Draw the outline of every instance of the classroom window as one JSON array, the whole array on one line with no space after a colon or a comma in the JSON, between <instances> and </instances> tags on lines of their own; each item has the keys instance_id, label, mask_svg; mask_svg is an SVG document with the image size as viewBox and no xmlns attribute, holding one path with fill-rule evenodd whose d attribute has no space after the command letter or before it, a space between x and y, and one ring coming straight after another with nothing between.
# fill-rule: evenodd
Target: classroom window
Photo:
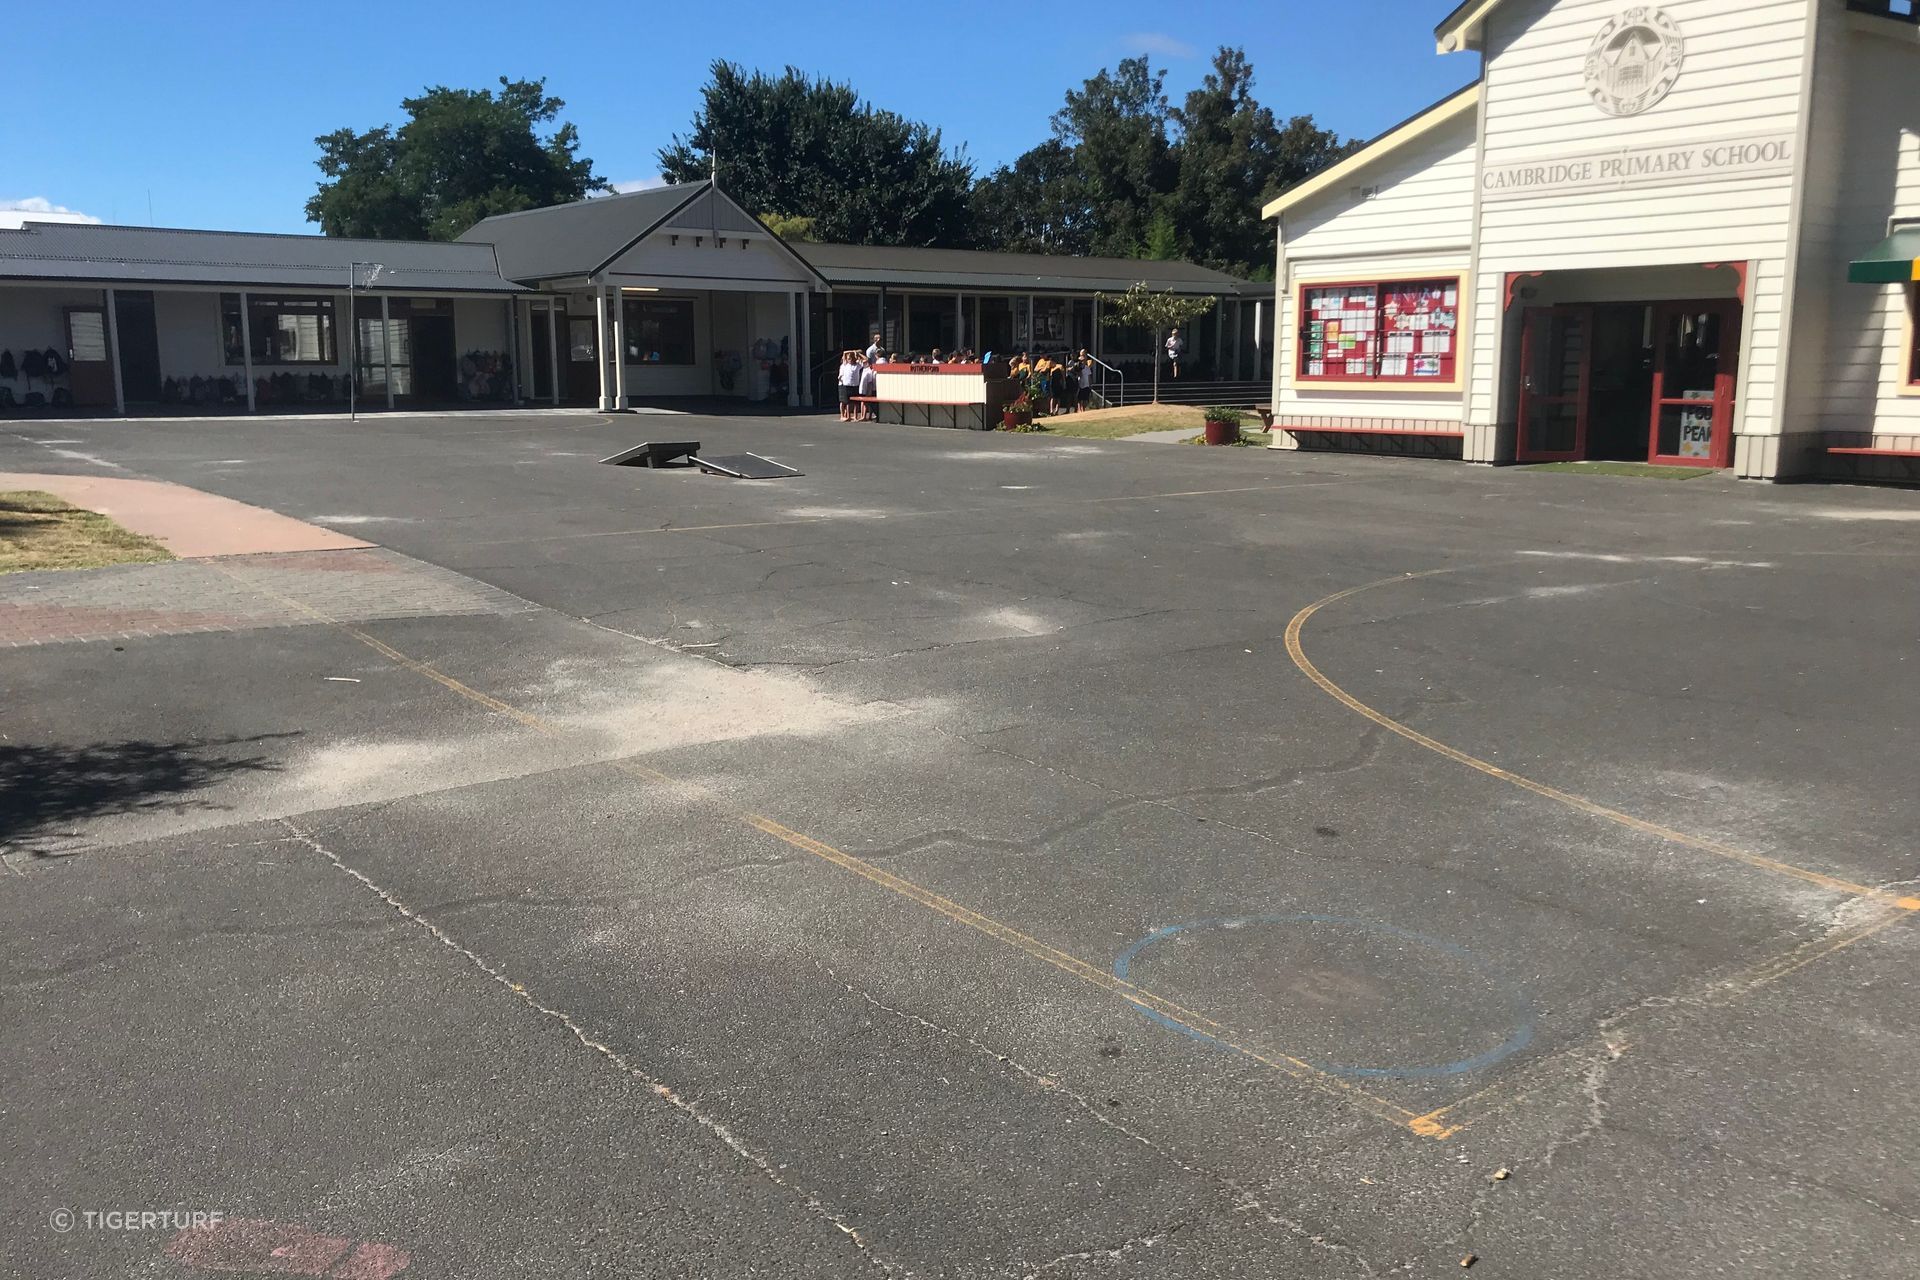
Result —
<instances>
[{"instance_id":1,"label":"classroom window","mask_svg":"<svg viewBox=\"0 0 1920 1280\"><path fill-rule=\"evenodd\" d=\"M1906 380L1910 387L1920 388L1920 285L1913 285L1908 287L1909 322L1908 326L1909 348L1907 354Z\"/></svg>"},{"instance_id":2,"label":"classroom window","mask_svg":"<svg viewBox=\"0 0 1920 1280\"><path fill-rule=\"evenodd\" d=\"M251 359L255 365L337 364L334 301L326 298L295 298L249 297L246 333L251 339ZM222 330L226 364L243 365L246 356L239 294L222 294L221 298Z\"/></svg>"},{"instance_id":3,"label":"classroom window","mask_svg":"<svg viewBox=\"0 0 1920 1280\"><path fill-rule=\"evenodd\" d=\"M692 366L695 362L694 301L687 299L628 299L624 304L626 360L628 364L672 366Z\"/></svg>"},{"instance_id":4,"label":"classroom window","mask_svg":"<svg viewBox=\"0 0 1920 1280\"><path fill-rule=\"evenodd\" d=\"M1299 382L1359 380L1411 384L1452 384L1456 377L1461 296L1458 277L1305 285L1299 291L1299 350L1295 369Z\"/></svg>"}]
</instances>

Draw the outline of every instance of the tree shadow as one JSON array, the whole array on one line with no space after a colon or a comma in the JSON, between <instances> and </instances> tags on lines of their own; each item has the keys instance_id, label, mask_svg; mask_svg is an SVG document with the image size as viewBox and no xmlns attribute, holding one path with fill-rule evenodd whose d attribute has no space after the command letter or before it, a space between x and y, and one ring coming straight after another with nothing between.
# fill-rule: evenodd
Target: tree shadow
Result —
<instances>
[{"instance_id":1,"label":"tree shadow","mask_svg":"<svg viewBox=\"0 0 1920 1280\"><path fill-rule=\"evenodd\" d=\"M68 856L76 851L80 833L71 826L89 819L163 809L176 813L227 808L196 794L231 774L277 772L283 767L265 755L243 749L298 734L284 733L172 742L133 739L82 746L0 744L0 850L10 847L36 858Z\"/></svg>"}]
</instances>

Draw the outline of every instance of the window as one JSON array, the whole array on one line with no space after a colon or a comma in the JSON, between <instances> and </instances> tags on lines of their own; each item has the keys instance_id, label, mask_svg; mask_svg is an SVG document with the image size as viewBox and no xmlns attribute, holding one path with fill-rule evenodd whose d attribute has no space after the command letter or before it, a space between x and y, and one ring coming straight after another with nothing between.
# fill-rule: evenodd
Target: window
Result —
<instances>
[{"instance_id":1,"label":"window","mask_svg":"<svg viewBox=\"0 0 1920 1280\"><path fill-rule=\"evenodd\" d=\"M583 317L569 317L567 321L569 359L575 363L589 363L594 361L596 354L595 331L595 319Z\"/></svg>"},{"instance_id":2,"label":"window","mask_svg":"<svg viewBox=\"0 0 1920 1280\"><path fill-rule=\"evenodd\" d=\"M632 299L624 301L624 321L627 364L673 366L691 366L695 364L694 302L689 299Z\"/></svg>"},{"instance_id":3,"label":"window","mask_svg":"<svg viewBox=\"0 0 1920 1280\"><path fill-rule=\"evenodd\" d=\"M1310 285L1299 289L1299 350L1295 367L1299 382L1359 380L1444 386L1456 384L1461 283L1455 278Z\"/></svg>"},{"instance_id":4,"label":"window","mask_svg":"<svg viewBox=\"0 0 1920 1280\"><path fill-rule=\"evenodd\" d=\"M1907 361L1905 377L1908 388L1920 393L1920 284L1908 286L1908 322L1907 326L1908 342Z\"/></svg>"},{"instance_id":5,"label":"window","mask_svg":"<svg viewBox=\"0 0 1920 1280\"><path fill-rule=\"evenodd\" d=\"M337 364L334 301L326 298L294 298L250 297L246 328L250 332L252 362L257 365ZM239 366L245 362L239 294L222 294L221 299L222 330L226 364Z\"/></svg>"},{"instance_id":6,"label":"window","mask_svg":"<svg viewBox=\"0 0 1920 1280\"><path fill-rule=\"evenodd\" d=\"M1848 7L1856 11L1920 25L1920 0L1849 0Z\"/></svg>"}]
</instances>

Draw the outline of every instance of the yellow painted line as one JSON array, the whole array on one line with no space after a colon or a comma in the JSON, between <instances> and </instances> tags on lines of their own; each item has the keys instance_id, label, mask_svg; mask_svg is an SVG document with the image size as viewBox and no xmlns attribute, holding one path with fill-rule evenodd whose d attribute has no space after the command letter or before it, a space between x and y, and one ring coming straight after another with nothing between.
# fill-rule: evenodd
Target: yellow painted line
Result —
<instances>
[{"instance_id":1,"label":"yellow painted line","mask_svg":"<svg viewBox=\"0 0 1920 1280\"><path fill-rule=\"evenodd\" d=\"M1025 933L835 847L787 827L763 815L732 809L708 788L681 780L629 759L602 762L629 775L707 799L723 813L785 843L1026 954L1140 1008L1150 1010L1267 1067L1337 1097L1365 1113L1422 1136L1443 1137L1440 1128L1409 1110L1288 1054L1262 1052L1238 1041L1224 1025L1101 969ZM228 577L317 620L332 625L397 664L486 709L552 738L565 737L564 728L476 689L422 661L414 659L368 633L261 584L250 582L216 565Z\"/></svg>"},{"instance_id":2,"label":"yellow painted line","mask_svg":"<svg viewBox=\"0 0 1920 1280\"><path fill-rule=\"evenodd\" d=\"M1290 621L1285 632L1286 650L1297 668L1326 693L1375 724L1459 764L1575 810L1672 843L1848 895L1889 902L1905 911L1920 911L1920 897L1892 895L1876 888L1758 854L1717 840L1696 836L1613 809L1590 799L1519 775L1430 737L1362 702L1323 674L1305 654L1301 638L1305 624L1323 607L1372 589L1453 571L1440 569L1382 579L1331 594L1301 609Z\"/></svg>"},{"instance_id":3,"label":"yellow painted line","mask_svg":"<svg viewBox=\"0 0 1920 1280\"><path fill-rule=\"evenodd\" d=\"M759 815L742 814L742 820L796 848L801 849L1086 982L1106 990L1139 1007L1153 1011L1274 1070L1343 1096L1373 1115L1426 1136L1432 1136L1416 1114L1287 1054L1265 1054L1236 1041L1225 1027L1214 1020L1122 979L1004 924L861 859Z\"/></svg>"}]
</instances>

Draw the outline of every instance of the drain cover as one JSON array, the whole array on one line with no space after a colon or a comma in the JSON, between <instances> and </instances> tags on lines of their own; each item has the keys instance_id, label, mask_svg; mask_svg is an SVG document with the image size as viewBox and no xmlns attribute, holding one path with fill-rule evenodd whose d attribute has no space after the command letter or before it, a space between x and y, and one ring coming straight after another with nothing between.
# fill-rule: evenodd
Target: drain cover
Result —
<instances>
[{"instance_id":1,"label":"drain cover","mask_svg":"<svg viewBox=\"0 0 1920 1280\"><path fill-rule=\"evenodd\" d=\"M743 454L706 458L693 458L694 464L710 474L720 474L734 478L757 479L782 478L802 475L802 472L754 454Z\"/></svg>"},{"instance_id":2,"label":"drain cover","mask_svg":"<svg viewBox=\"0 0 1920 1280\"><path fill-rule=\"evenodd\" d=\"M698 441L676 442L646 442L632 448L600 460L604 464L658 468L683 458L696 461L701 445Z\"/></svg>"}]
</instances>

